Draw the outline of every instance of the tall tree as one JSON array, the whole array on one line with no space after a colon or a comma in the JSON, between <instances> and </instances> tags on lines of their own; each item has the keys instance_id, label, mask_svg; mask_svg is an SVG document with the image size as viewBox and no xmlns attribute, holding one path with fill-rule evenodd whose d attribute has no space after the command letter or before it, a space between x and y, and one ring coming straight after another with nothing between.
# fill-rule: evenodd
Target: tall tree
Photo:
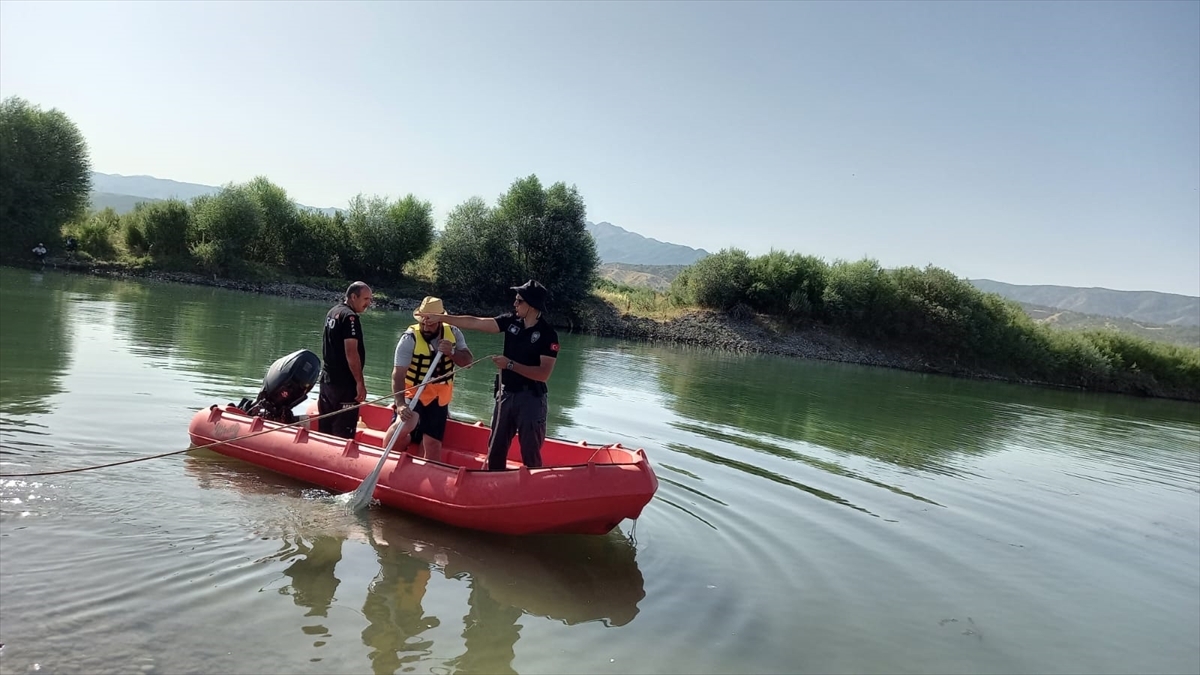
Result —
<instances>
[{"instance_id":1,"label":"tall tree","mask_svg":"<svg viewBox=\"0 0 1200 675\"><path fill-rule=\"evenodd\" d=\"M90 161L84 137L67 115L57 109L44 110L20 98L10 97L0 102L0 256L14 257L25 253L40 241L50 246L59 240L62 226L87 210L90 189Z\"/></svg>"},{"instance_id":2,"label":"tall tree","mask_svg":"<svg viewBox=\"0 0 1200 675\"><path fill-rule=\"evenodd\" d=\"M270 182L265 176L258 176L244 186L258 203L262 216L261 226L257 235L249 244L246 256L250 259L276 266L285 266L294 255L290 247L297 241L299 226L298 209L283 188Z\"/></svg>"},{"instance_id":3,"label":"tall tree","mask_svg":"<svg viewBox=\"0 0 1200 675\"><path fill-rule=\"evenodd\" d=\"M498 201L495 217L512 232L512 244L518 282L531 278L538 279L549 289L556 308L569 312L590 293L596 279L599 262L594 239L586 230L586 206L576 187L558 181L546 190L535 174L516 181Z\"/></svg>"},{"instance_id":4,"label":"tall tree","mask_svg":"<svg viewBox=\"0 0 1200 675\"><path fill-rule=\"evenodd\" d=\"M436 274L438 286L470 299L487 302L502 302L510 295L508 289L519 275L516 264L512 231L480 197L473 197L454 208L447 216L446 224L436 256Z\"/></svg>"},{"instance_id":5,"label":"tall tree","mask_svg":"<svg viewBox=\"0 0 1200 675\"><path fill-rule=\"evenodd\" d=\"M394 202L382 197L367 198L360 194L351 201L347 218L347 227L364 274L384 279L394 279L400 277L405 264L425 254L433 244L433 229L432 206L430 202L420 200L411 194Z\"/></svg>"}]
</instances>

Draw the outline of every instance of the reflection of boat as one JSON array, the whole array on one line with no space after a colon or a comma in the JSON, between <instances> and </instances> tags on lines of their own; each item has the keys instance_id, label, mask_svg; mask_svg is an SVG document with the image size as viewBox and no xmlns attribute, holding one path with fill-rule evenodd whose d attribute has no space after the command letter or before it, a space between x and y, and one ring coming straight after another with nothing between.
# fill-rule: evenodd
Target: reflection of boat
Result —
<instances>
[{"instance_id":1,"label":"reflection of boat","mask_svg":"<svg viewBox=\"0 0 1200 675\"><path fill-rule=\"evenodd\" d=\"M393 452L387 459L373 496L382 504L460 527L509 534L563 533L605 534L626 518L637 518L659 485L643 451L624 448L619 444L598 446L547 438L542 449L543 467L530 469L521 465L517 439L510 445L508 471L484 471L489 429L481 423L469 424L452 420L447 425L441 461L424 460L406 452ZM336 492L348 492L357 488L379 462L383 433L393 418L391 408L367 404L360 409L361 424L355 439L344 439L252 416L233 406L213 406L196 412L188 429L194 446L226 441L212 447L215 451Z\"/></svg>"},{"instance_id":2,"label":"reflection of boat","mask_svg":"<svg viewBox=\"0 0 1200 675\"><path fill-rule=\"evenodd\" d=\"M297 604L309 608L311 616L326 617L339 583L333 567L342 559L341 540L369 543L377 552L381 572L370 585L364 611L375 625L373 634L400 631L400 644L446 616L427 621L420 606L432 568L449 579L469 579L471 590L468 605L495 622L509 615L502 607L572 625L599 620L610 626L625 626L638 615L638 604L645 596L644 581L636 560L636 547L627 535L617 530L602 536L559 535L523 537L466 531L393 511L374 511L365 523L339 510L320 508L317 503L298 514L294 505L282 506L275 512L281 520L266 526L285 545L273 558L290 563L287 571ZM232 489L244 494L267 496L286 491L286 479L260 469L238 469L216 454L200 451L185 457L185 470L205 488ZM376 617L378 606L386 606L388 618Z\"/></svg>"},{"instance_id":3,"label":"reflection of boat","mask_svg":"<svg viewBox=\"0 0 1200 675\"><path fill-rule=\"evenodd\" d=\"M468 576L498 603L518 608L525 613L557 620L569 625L599 620L613 626L626 625L637 615L639 602L645 597L643 578L636 562L636 549L627 536L614 531L602 537L555 536L514 538L509 536L466 532L394 513L380 513L371 524L376 547L398 548L405 554L441 568L447 578Z\"/></svg>"}]
</instances>

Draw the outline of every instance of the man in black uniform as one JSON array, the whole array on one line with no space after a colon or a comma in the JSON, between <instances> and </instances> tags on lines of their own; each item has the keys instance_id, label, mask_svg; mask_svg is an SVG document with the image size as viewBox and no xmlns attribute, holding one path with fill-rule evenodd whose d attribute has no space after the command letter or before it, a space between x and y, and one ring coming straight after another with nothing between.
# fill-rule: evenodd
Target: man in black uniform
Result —
<instances>
[{"instance_id":1,"label":"man in black uniform","mask_svg":"<svg viewBox=\"0 0 1200 675\"><path fill-rule=\"evenodd\" d=\"M355 405L367 399L363 368L365 361L365 344L359 315L371 304L373 298L372 289L360 280L348 286L344 299L327 313L323 333L323 363L318 408L320 416L346 408L342 413L318 419L318 428L320 432L346 438L354 438L359 417L359 410Z\"/></svg>"},{"instance_id":2,"label":"man in black uniform","mask_svg":"<svg viewBox=\"0 0 1200 675\"><path fill-rule=\"evenodd\" d=\"M531 468L541 466L540 448L546 437L547 403L547 382L554 368L559 349L558 333L543 318L548 292L541 283L531 280L521 286L511 287L517 292L513 304L513 313L491 317L479 317L439 314L416 314L420 318L429 318L462 328L491 333L504 332L503 355L491 358L499 369L500 385L497 390L488 449L488 470L502 470L506 468L507 452L515 433L519 440L523 464Z\"/></svg>"}]
</instances>

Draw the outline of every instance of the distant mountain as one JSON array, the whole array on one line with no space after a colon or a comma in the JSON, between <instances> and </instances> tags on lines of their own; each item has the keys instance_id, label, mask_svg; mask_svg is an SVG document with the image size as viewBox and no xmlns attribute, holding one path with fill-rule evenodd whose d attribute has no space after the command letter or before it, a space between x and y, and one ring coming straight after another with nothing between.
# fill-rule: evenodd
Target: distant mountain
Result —
<instances>
[{"instance_id":1,"label":"distant mountain","mask_svg":"<svg viewBox=\"0 0 1200 675\"><path fill-rule=\"evenodd\" d=\"M134 210L137 203L144 202L153 202L161 200L151 198L105 192L99 192L93 191L90 195L90 206L92 210L102 210L106 208L112 208L120 215Z\"/></svg>"},{"instance_id":2,"label":"distant mountain","mask_svg":"<svg viewBox=\"0 0 1200 675\"><path fill-rule=\"evenodd\" d=\"M984 279L977 279L970 282L984 292L992 292L1021 303L1071 311L1076 313L1121 318L1147 323L1168 326L1200 326L1200 297L1189 296L1150 291L1120 291L1101 288L1086 288L1046 285L1016 285Z\"/></svg>"},{"instance_id":3,"label":"distant mountain","mask_svg":"<svg viewBox=\"0 0 1200 675\"><path fill-rule=\"evenodd\" d=\"M1156 341L1163 342L1189 347L1200 347L1200 326L1186 325L1159 325L1130 319L1079 313L1067 310L1037 305L1018 301L1023 310L1037 322L1046 324L1052 328L1074 330L1103 328Z\"/></svg>"},{"instance_id":4,"label":"distant mountain","mask_svg":"<svg viewBox=\"0 0 1200 675\"><path fill-rule=\"evenodd\" d=\"M129 176L91 172L92 188L93 192L133 196L158 200L177 198L187 201L202 195L214 194L220 191L221 187L181 182L167 179L161 179L145 175Z\"/></svg>"},{"instance_id":5,"label":"distant mountain","mask_svg":"<svg viewBox=\"0 0 1200 675\"><path fill-rule=\"evenodd\" d=\"M219 193L222 187L182 182L142 175L132 176L91 172L92 186L91 204L93 209L101 209L110 206L119 213L131 212L136 202L149 202L175 198L187 201L199 196ZM340 210L336 208L318 208L297 203L298 207L331 215Z\"/></svg>"},{"instance_id":6,"label":"distant mountain","mask_svg":"<svg viewBox=\"0 0 1200 675\"><path fill-rule=\"evenodd\" d=\"M707 251L677 244L666 243L631 232L607 222L593 223L588 221L585 226L595 239L599 256L602 263L625 263L645 265L689 265L708 255Z\"/></svg>"},{"instance_id":7,"label":"distant mountain","mask_svg":"<svg viewBox=\"0 0 1200 675\"><path fill-rule=\"evenodd\" d=\"M687 265L642 265L623 263L603 263L598 270L599 277L617 283L635 287L644 287L659 291L667 291L670 287L671 283Z\"/></svg>"}]
</instances>

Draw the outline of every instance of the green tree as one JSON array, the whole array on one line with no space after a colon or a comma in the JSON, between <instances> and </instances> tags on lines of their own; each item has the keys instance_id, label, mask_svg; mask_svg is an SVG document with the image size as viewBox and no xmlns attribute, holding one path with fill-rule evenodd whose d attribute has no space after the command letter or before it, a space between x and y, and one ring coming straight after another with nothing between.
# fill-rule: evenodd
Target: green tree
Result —
<instances>
[{"instance_id":1,"label":"green tree","mask_svg":"<svg viewBox=\"0 0 1200 675\"><path fill-rule=\"evenodd\" d=\"M286 266L297 254L293 249L300 231L299 214L298 208L283 188L272 183L265 176L258 176L244 186L257 203L261 213L261 227L256 237L250 242L247 253L249 259L279 267Z\"/></svg>"},{"instance_id":2,"label":"green tree","mask_svg":"<svg viewBox=\"0 0 1200 675\"><path fill-rule=\"evenodd\" d=\"M436 258L436 282L439 288L444 288L452 293L478 301L501 302L509 295L508 289L520 275L516 264L512 231L480 197L473 197L454 208L448 216Z\"/></svg>"},{"instance_id":3,"label":"green tree","mask_svg":"<svg viewBox=\"0 0 1200 675\"><path fill-rule=\"evenodd\" d=\"M557 306L569 312L580 302L589 296L597 278L599 262L594 240L586 230L586 206L576 187L558 181L546 190L535 174L513 182L508 192L499 198L494 215L512 234L511 246L516 267L516 284L533 277L548 287Z\"/></svg>"},{"instance_id":4,"label":"green tree","mask_svg":"<svg viewBox=\"0 0 1200 675\"><path fill-rule=\"evenodd\" d=\"M347 276L343 270L347 267L351 254L348 248L348 233L346 221L339 211L332 216L316 211L299 211L298 216L299 227L295 238L288 247L288 268L299 274L339 277Z\"/></svg>"},{"instance_id":5,"label":"green tree","mask_svg":"<svg viewBox=\"0 0 1200 675\"><path fill-rule=\"evenodd\" d=\"M686 304L694 304L704 307L723 310L729 309L738 304L750 301L751 275L751 260L745 251L735 248L728 248L703 258L682 271L672 283L671 294Z\"/></svg>"},{"instance_id":6,"label":"green tree","mask_svg":"<svg viewBox=\"0 0 1200 675\"><path fill-rule=\"evenodd\" d=\"M115 210L110 207L89 215L80 222L68 225L66 230L77 238L79 250L96 259L109 260L116 258L117 251L116 244L121 228L122 220Z\"/></svg>"},{"instance_id":7,"label":"green tree","mask_svg":"<svg viewBox=\"0 0 1200 675\"><path fill-rule=\"evenodd\" d=\"M896 303L896 281L873 259L863 259L855 262L837 261L831 266L823 298L826 314L833 323L843 325L862 335L870 337L888 337Z\"/></svg>"},{"instance_id":8,"label":"green tree","mask_svg":"<svg viewBox=\"0 0 1200 675\"><path fill-rule=\"evenodd\" d=\"M819 315L823 308L822 298L828 274L828 265L819 258L775 250L771 250L768 254L752 259L750 266L751 282L747 292L751 306L758 311L779 315L787 315L798 318Z\"/></svg>"},{"instance_id":9,"label":"green tree","mask_svg":"<svg viewBox=\"0 0 1200 675\"><path fill-rule=\"evenodd\" d=\"M252 191L245 186L228 185L215 195L199 197L193 202L194 216L193 240L191 251L204 268L212 272L226 271L244 259L247 251L261 229L262 211Z\"/></svg>"},{"instance_id":10,"label":"green tree","mask_svg":"<svg viewBox=\"0 0 1200 675\"><path fill-rule=\"evenodd\" d=\"M141 230L148 253L154 258L159 259L186 255L188 251L188 242L189 232L192 225L192 213L187 204L177 199L139 203L127 217L131 221L131 225Z\"/></svg>"},{"instance_id":11,"label":"green tree","mask_svg":"<svg viewBox=\"0 0 1200 675\"><path fill-rule=\"evenodd\" d=\"M357 255L358 272L384 279L395 279L401 276L404 265L424 254L432 246L434 228L431 202L418 200L412 193L394 202L382 197L367 198L360 194L351 201L346 220L351 241Z\"/></svg>"},{"instance_id":12,"label":"green tree","mask_svg":"<svg viewBox=\"0 0 1200 675\"><path fill-rule=\"evenodd\" d=\"M0 256L13 257L24 255L39 241L51 246L58 241L63 225L83 214L87 207L90 189L90 161L85 140L75 124L62 112L56 109L45 111L18 97L9 97L0 102Z\"/></svg>"}]
</instances>

